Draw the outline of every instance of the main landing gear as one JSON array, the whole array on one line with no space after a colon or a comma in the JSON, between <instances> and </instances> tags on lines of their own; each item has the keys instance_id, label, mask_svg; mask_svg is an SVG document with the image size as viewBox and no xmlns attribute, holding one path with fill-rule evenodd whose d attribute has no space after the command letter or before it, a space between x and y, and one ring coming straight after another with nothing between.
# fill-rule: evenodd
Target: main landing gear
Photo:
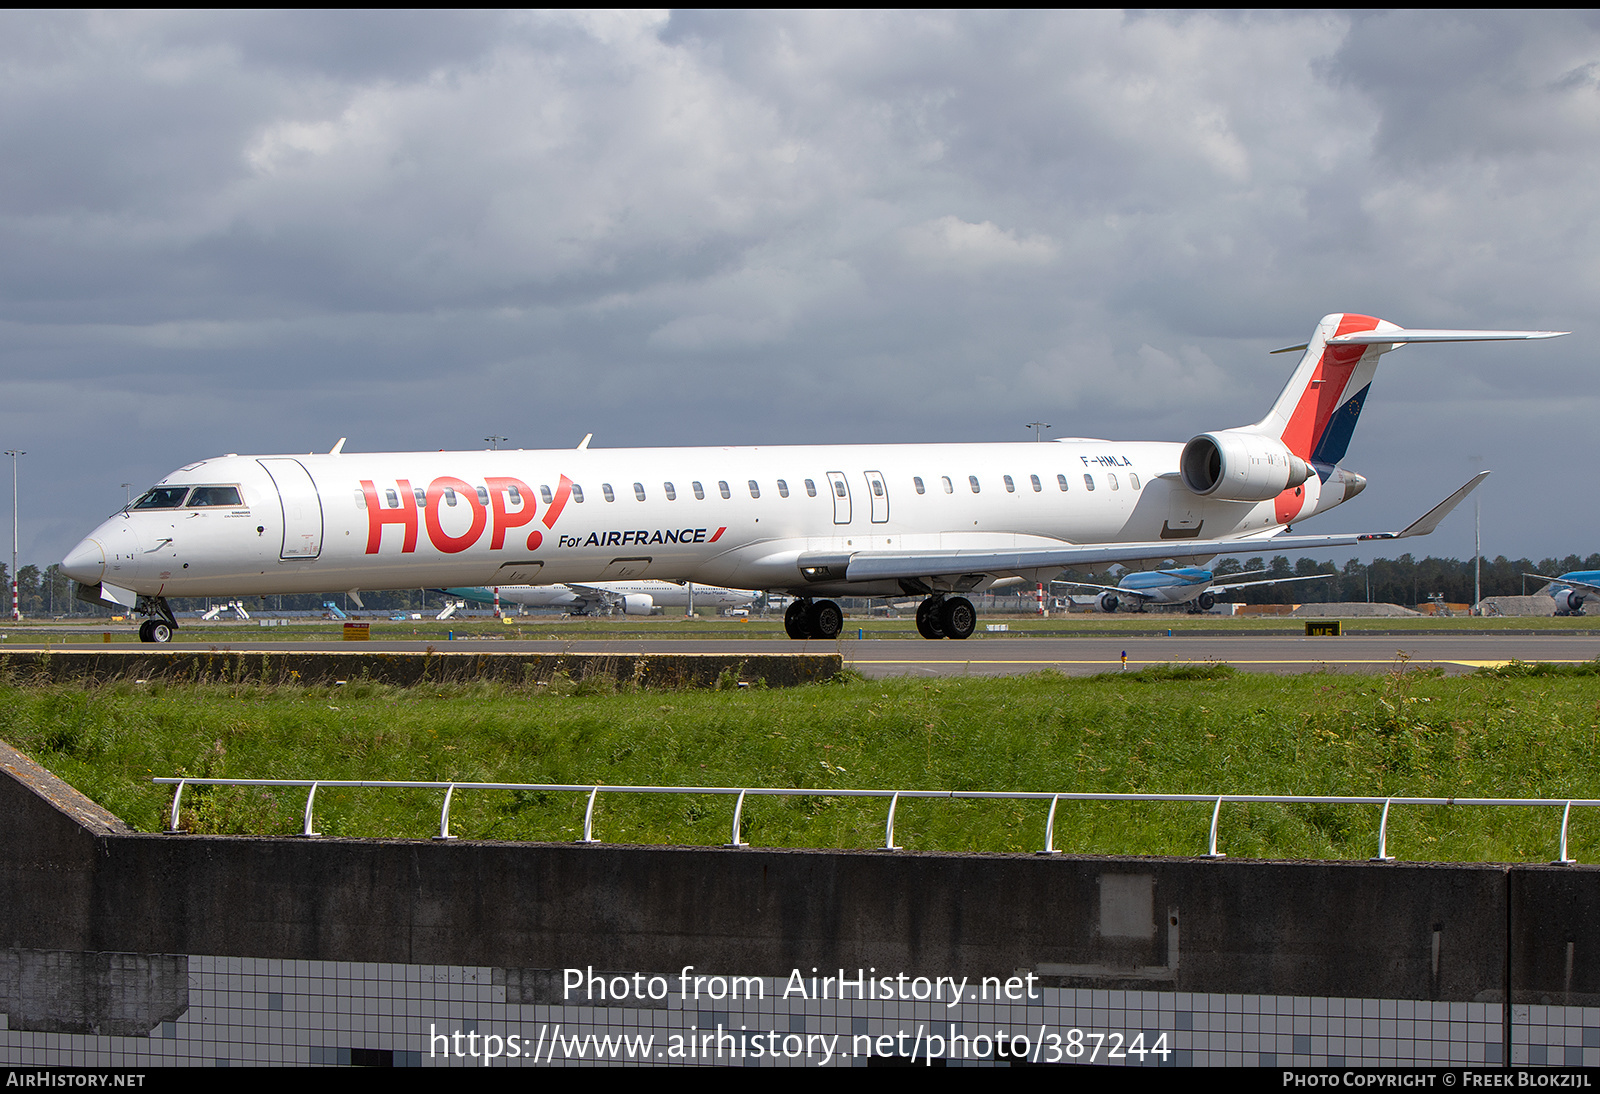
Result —
<instances>
[{"instance_id":1,"label":"main landing gear","mask_svg":"<svg viewBox=\"0 0 1600 1094\"><path fill-rule=\"evenodd\" d=\"M976 609L966 597L935 595L921 601L916 612L916 626L922 637L930 639L966 639L975 631ZM791 603L785 613L784 623L786 632L791 639L833 639L842 631L844 614L834 601L799 599Z\"/></svg>"},{"instance_id":2,"label":"main landing gear","mask_svg":"<svg viewBox=\"0 0 1600 1094\"><path fill-rule=\"evenodd\" d=\"M926 639L966 639L974 632L976 623L976 611L971 602L964 597L932 596L919 603L916 613L916 625L920 634Z\"/></svg>"},{"instance_id":3,"label":"main landing gear","mask_svg":"<svg viewBox=\"0 0 1600 1094\"><path fill-rule=\"evenodd\" d=\"M141 624L138 632L140 641L144 643L166 643L171 641L178 625L169 605L164 597L140 598L137 610L147 613L150 617Z\"/></svg>"},{"instance_id":4,"label":"main landing gear","mask_svg":"<svg viewBox=\"0 0 1600 1094\"><path fill-rule=\"evenodd\" d=\"M791 603L785 613L784 623L786 632L791 639L832 639L837 637L843 628L843 613L837 603L827 600L800 599Z\"/></svg>"}]
</instances>

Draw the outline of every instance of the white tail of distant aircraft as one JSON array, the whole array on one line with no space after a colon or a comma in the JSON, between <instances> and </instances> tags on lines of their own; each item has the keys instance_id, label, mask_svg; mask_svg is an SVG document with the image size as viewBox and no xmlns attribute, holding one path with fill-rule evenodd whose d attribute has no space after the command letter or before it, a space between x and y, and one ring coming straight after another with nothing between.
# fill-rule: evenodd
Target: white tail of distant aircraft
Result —
<instances>
[{"instance_id":1,"label":"white tail of distant aircraft","mask_svg":"<svg viewBox=\"0 0 1600 1094\"><path fill-rule=\"evenodd\" d=\"M1288 527L1355 497L1367 480L1340 467L1380 355L1406 342L1547 338L1564 332L1407 331L1371 317L1335 313L1321 320L1283 394L1255 425L1200 434L1186 444L1073 439L1047 444L1024 443L395 453L306 455L224 456L184 466L91 532L61 564L84 598L146 613L142 638L165 642L175 626L170 597L662 579L786 593L796 597L784 620L792 638L833 638L843 626L835 596L924 596L916 618L924 636L966 638L976 622L969 594L1002 579L1049 580L1066 567L1145 562L1152 568L1197 563L1225 552L1324 548L1426 534L1482 480L1483 472L1401 532L1310 536L1284 534Z\"/></svg>"}]
</instances>

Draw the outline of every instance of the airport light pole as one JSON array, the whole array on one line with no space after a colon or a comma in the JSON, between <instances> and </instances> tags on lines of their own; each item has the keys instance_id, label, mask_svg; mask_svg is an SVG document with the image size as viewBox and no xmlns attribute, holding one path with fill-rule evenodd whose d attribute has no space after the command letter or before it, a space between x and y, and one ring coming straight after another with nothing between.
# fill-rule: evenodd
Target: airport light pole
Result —
<instances>
[{"instance_id":1,"label":"airport light pole","mask_svg":"<svg viewBox=\"0 0 1600 1094\"><path fill-rule=\"evenodd\" d=\"M13 543L11 577L12 611L14 621L20 619L17 572L19 548L18 525L18 512L17 465L19 457L27 453L20 450L6 450L5 454L13 459Z\"/></svg>"},{"instance_id":2,"label":"airport light pole","mask_svg":"<svg viewBox=\"0 0 1600 1094\"><path fill-rule=\"evenodd\" d=\"M491 445L491 451L496 451L499 443L509 439L503 436L494 435L483 439Z\"/></svg>"},{"instance_id":3,"label":"airport light pole","mask_svg":"<svg viewBox=\"0 0 1600 1094\"><path fill-rule=\"evenodd\" d=\"M1036 434L1036 443L1042 441L1042 428L1051 428L1050 423L1036 422L1028 423L1026 427L1034 430Z\"/></svg>"},{"instance_id":4,"label":"airport light pole","mask_svg":"<svg viewBox=\"0 0 1600 1094\"><path fill-rule=\"evenodd\" d=\"M1475 493L1474 498L1475 523L1474 556L1474 599L1471 614L1475 616L1480 615L1481 592L1481 500ZM1478 455L1470 455L1475 475L1482 456Z\"/></svg>"}]
</instances>

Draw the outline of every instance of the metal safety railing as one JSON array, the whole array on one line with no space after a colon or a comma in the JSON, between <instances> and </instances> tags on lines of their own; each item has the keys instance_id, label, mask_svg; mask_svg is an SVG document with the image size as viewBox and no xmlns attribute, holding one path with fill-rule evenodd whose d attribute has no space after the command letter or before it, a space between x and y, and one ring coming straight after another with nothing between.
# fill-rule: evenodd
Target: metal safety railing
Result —
<instances>
[{"instance_id":1,"label":"metal safety railing","mask_svg":"<svg viewBox=\"0 0 1600 1094\"><path fill-rule=\"evenodd\" d=\"M1395 861L1388 852L1387 831L1391 806L1562 807L1557 865L1575 864L1567 852L1571 808L1600 806L1600 799L1409 797L1071 792L1035 792L805 788L667 787L607 785L413 781L305 780L154 777L153 783L175 786L167 833L179 833L180 804L185 786L309 787L304 812L302 836L314 837L313 809L318 788L432 789L445 791L437 840L456 839L449 831L450 807L456 789L587 793L582 843L601 843L594 835L594 810L599 794L664 794L736 796L728 847L740 848L750 846L741 837L741 818L746 796L790 796L888 798L883 850L900 850L894 835L895 816L901 798L1050 801L1041 855L1062 853L1054 846L1056 813L1061 802L1156 802L1213 804L1206 858L1226 858L1217 846L1223 804L1300 804L1381 806L1377 853L1371 861Z\"/></svg>"}]
</instances>

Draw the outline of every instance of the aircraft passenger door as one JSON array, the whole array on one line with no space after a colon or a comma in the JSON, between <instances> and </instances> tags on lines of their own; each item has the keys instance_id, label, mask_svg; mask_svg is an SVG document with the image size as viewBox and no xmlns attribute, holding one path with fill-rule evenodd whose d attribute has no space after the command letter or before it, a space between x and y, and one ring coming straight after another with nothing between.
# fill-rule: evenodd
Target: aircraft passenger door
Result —
<instances>
[{"instance_id":1,"label":"aircraft passenger door","mask_svg":"<svg viewBox=\"0 0 1600 1094\"><path fill-rule=\"evenodd\" d=\"M865 471L864 475L868 485L870 496L871 523L887 523L889 519L889 503L886 482L880 471Z\"/></svg>"},{"instance_id":2,"label":"aircraft passenger door","mask_svg":"<svg viewBox=\"0 0 1600 1094\"><path fill-rule=\"evenodd\" d=\"M852 505L845 474L831 470L827 475L830 490L833 496L834 516L834 525L849 525L852 521Z\"/></svg>"},{"instance_id":3,"label":"aircraft passenger door","mask_svg":"<svg viewBox=\"0 0 1600 1094\"><path fill-rule=\"evenodd\" d=\"M280 560L309 560L319 558L323 532L323 513L317 488L308 472L298 460L286 458L273 458L256 461L266 470L276 486L282 507L284 532Z\"/></svg>"}]
</instances>

